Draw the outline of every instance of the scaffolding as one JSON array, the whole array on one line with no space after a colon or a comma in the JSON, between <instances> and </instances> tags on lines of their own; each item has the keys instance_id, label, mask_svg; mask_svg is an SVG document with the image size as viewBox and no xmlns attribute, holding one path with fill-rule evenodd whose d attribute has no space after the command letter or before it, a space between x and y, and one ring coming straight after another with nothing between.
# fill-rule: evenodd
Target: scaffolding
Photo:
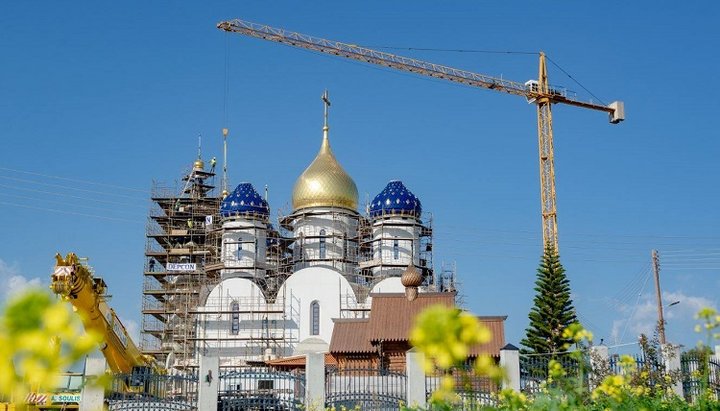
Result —
<instances>
[{"instance_id":1,"label":"scaffolding","mask_svg":"<svg viewBox=\"0 0 720 411\"><path fill-rule=\"evenodd\" d=\"M205 267L208 258L214 251L207 241L208 233L219 216L220 198L214 191L214 171L204 171L202 160L198 160L182 178L181 182L173 187L154 182L152 187L151 198L152 203L146 228L146 240L142 308L143 315L141 349L143 353L151 355L161 363L190 364L195 355L196 320L192 311L198 307L219 279L213 272L208 272Z\"/></svg>"},{"instance_id":2,"label":"scaffolding","mask_svg":"<svg viewBox=\"0 0 720 411\"><path fill-rule=\"evenodd\" d=\"M378 282L391 277L400 277L410 261L422 272L424 280L423 288L430 291L447 289L448 278L436 279L432 261L433 239L432 216L428 214L422 219L409 215L389 213L371 217L339 207L307 208L284 214L278 211L277 226L273 225L267 215L250 215L222 216L220 212L222 199L214 190L214 171L205 171L198 160L174 188L153 183L152 204L147 225L143 293L141 350L169 367L180 369L196 369L198 348L217 348L222 357L228 358L222 366L239 366L277 356L290 355L299 341L299 303L282 291L284 282L296 271L309 266L325 266L339 271L350 283L353 295L340 295L340 318L365 318L369 312L369 292ZM211 292L223 279L236 276L250 279L263 294L251 302L247 296L211 296ZM254 235L254 261L240 260L240 251L253 249L245 246L239 247L238 254L229 258L222 245L251 242L227 235L229 229ZM386 255L389 241L402 241L406 260ZM260 256L257 240L262 238L258 229L265 232L265 257ZM232 300L237 306L227 306Z\"/></svg>"},{"instance_id":3,"label":"scaffolding","mask_svg":"<svg viewBox=\"0 0 720 411\"><path fill-rule=\"evenodd\" d=\"M436 282L432 258L433 254L433 241L432 214L427 213L421 219L414 216L384 211L373 219L360 218L359 237L360 252L358 264L359 277L365 280L368 285L373 285L387 278L401 275L409 264L403 260L395 259L388 255L392 246L387 242L396 240L411 244L409 252L414 265L422 274L424 280L422 286L431 291L436 290ZM416 233L418 237L412 236L405 236L389 235L390 230L398 229Z\"/></svg>"},{"instance_id":4,"label":"scaffolding","mask_svg":"<svg viewBox=\"0 0 720 411\"><path fill-rule=\"evenodd\" d=\"M198 317L198 334L193 339L220 356L220 367L233 367L246 365L292 354L293 349L298 342L299 328L299 301L291 295L282 295L272 302L267 302L263 295L249 296L232 296L221 288L217 296L208 298L204 306L192 311Z\"/></svg>"}]
</instances>

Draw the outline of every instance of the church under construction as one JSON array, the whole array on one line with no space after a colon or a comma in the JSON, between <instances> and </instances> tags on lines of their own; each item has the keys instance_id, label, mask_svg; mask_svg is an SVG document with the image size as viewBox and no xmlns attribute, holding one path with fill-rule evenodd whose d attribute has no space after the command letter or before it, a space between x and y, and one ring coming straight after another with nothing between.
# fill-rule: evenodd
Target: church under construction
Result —
<instances>
[{"instance_id":1,"label":"church under construction","mask_svg":"<svg viewBox=\"0 0 720 411\"><path fill-rule=\"evenodd\" d=\"M215 160L207 169L200 155L177 189L154 185L152 195L153 204L147 226L143 292L141 349L171 369L195 369L198 365L198 349L212 349L221 358L221 367L236 367L306 352L328 351L335 319L367 318L373 297L378 293L400 293L406 291L400 278L407 269L421 274L420 292L454 292L454 273L439 275L433 270L432 219L423 213L420 199L399 180L391 180L364 208L364 213L358 212L358 192L355 182L339 163L331 150L328 121L328 100L325 94L325 119L319 153L296 181L292 194L292 212L271 222L271 211L266 197L257 192L251 183L242 182L229 192L224 175L222 191L215 188Z\"/></svg>"}]
</instances>

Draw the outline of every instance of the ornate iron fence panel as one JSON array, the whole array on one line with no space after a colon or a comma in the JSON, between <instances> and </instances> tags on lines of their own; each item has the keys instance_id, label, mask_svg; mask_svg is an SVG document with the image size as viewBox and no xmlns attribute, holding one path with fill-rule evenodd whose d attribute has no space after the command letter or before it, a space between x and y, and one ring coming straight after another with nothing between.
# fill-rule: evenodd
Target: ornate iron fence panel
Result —
<instances>
[{"instance_id":1,"label":"ornate iron fence panel","mask_svg":"<svg viewBox=\"0 0 720 411\"><path fill-rule=\"evenodd\" d=\"M648 387L653 387L658 383L657 378L662 378L666 375L665 366L657 356L647 355L643 352L631 355L635 363L635 370L638 372L647 372L648 377L646 383ZM615 354L610 356L609 361L609 373L619 375L625 374L628 370L623 370L620 361L620 354Z\"/></svg>"},{"instance_id":2,"label":"ornate iron fence panel","mask_svg":"<svg viewBox=\"0 0 720 411\"><path fill-rule=\"evenodd\" d=\"M459 398L457 402L453 404L453 409L466 411L482 409L484 407L496 405L497 401L493 395L499 391L499 385L489 378L484 376L477 376L470 365L465 367L455 368L446 374L438 373L434 375L426 375L425 380L425 386L426 396L429 400L433 392L439 389L443 378L452 378L455 391Z\"/></svg>"},{"instance_id":3,"label":"ornate iron fence panel","mask_svg":"<svg viewBox=\"0 0 720 411\"><path fill-rule=\"evenodd\" d=\"M326 372L326 407L339 410L343 407L349 410L366 410L391 411L400 409L401 404L406 404L407 397L406 395L407 377L404 373L373 369L333 369Z\"/></svg>"},{"instance_id":4,"label":"ornate iron fence panel","mask_svg":"<svg viewBox=\"0 0 720 411\"><path fill-rule=\"evenodd\" d=\"M520 354L520 386L521 392L530 395L534 395L540 392L541 386L548 378L550 360L553 359L561 364L568 375L577 375L580 373L582 366L578 360L568 355L559 355L553 358L547 355L524 355ZM585 380L588 375L584 375Z\"/></svg>"},{"instance_id":5,"label":"ornate iron fence panel","mask_svg":"<svg viewBox=\"0 0 720 411\"><path fill-rule=\"evenodd\" d=\"M118 374L113 377L110 393L108 397L108 407L110 411L155 411L166 410L189 411L196 410L197 400L198 379L196 374L192 373L176 374L158 374L137 372L130 374Z\"/></svg>"},{"instance_id":6,"label":"ornate iron fence panel","mask_svg":"<svg viewBox=\"0 0 720 411\"><path fill-rule=\"evenodd\" d=\"M232 370L224 370L219 377L218 411L258 410L299 410L304 409L305 395L305 373L298 371L289 372L272 370L267 368L240 368Z\"/></svg>"},{"instance_id":7,"label":"ornate iron fence panel","mask_svg":"<svg viewBox=\"0 0 720 411\"><path fill-rule=\"evenodd\" d=\"M700 356L688 356L681 359L682 384L685 398L689 401L695 401L701 393L704 384L707 384L707 388L712 394L716 400L720 398L720 358L715 357L708 358L704 358ZM707 376L707 382L703 381Z\"/></svg>"}]
</instances>

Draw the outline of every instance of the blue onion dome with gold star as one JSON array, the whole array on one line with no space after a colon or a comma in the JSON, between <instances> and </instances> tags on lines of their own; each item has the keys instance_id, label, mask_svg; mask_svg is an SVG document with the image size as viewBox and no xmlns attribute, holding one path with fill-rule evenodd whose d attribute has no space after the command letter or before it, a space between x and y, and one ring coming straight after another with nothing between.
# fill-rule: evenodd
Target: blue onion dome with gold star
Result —
<instances>
[{"instance_id":1,"label":"blue onion dome with gold star","mask_svg":"<svg viewBox=\"0 0 720 411\"><path fill-rule=\"evenodd\" d=\"M420 218L422 210L421 201L399 180L392 180L387 185L373 200L370 205L369 211L371 217L375 217L385 215L402 215Z\"/></svg>"},{"instance_id":2,"label":"blue onion dome with gold star","mask_svg":"<svg viewBox=\"0 0 720 411\"><path fill-rule=\"evenodd\" d=\"M260 196L251 183L240 183L233 192L228 195L222 202L220 211L222 217L227 217L243 215L257 215L267 217L270 211L267 201Z\"/></svg>"}]
</instances>

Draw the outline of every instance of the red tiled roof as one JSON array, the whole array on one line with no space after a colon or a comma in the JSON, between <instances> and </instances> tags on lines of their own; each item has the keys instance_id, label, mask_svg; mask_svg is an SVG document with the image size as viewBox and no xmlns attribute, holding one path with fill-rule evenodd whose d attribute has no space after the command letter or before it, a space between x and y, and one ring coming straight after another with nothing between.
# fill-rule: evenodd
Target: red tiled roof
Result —
<instances>
[{"instance_id":1,"label":"red tiled roof","mask_svg":"<svg viewBox=\"0 0 720 411\"><path fill-rule=\"evenodd\" d=\"M333 319L334 326L329 349L330 353L370 353L378 351L373 346L367 336L367 328L369 319Z\"/></svg>"},{"instance_id":2,"label":"red tiled roof","mask_svg":"<svg viewBox=\"0 0 720 411\"><path fill-rule=\"evenodd\" d=\"M383 341L407 341L417 315L427 308L438 304L450 307L455 307L455 293L437 292L433 293L419 293L415 300L409 301L404 294L398 293L373 294L367 337L371 342Z\"/></svg>"},{"instance_id":3,"label":"red tiled roof","mask_svg":"<svg viewBox=\"0 0 720 411\"><path fill-rule=\"evenodd\" d=\"M507 316L478 316L478 318L483 325L487 327L491 331L492 337L491 341L485 344L477 345L470 346L470 357L476 357L481 354L487 354L495 356L499 356L501 348L505 346L504 323Z\"/></svg>"},{"instance_id":4,"label":"red tiled roof","mask_svg":"<svg viewBox=\"0 0 720 411\"><path fill-rule=\"evenodd\" d=\"M369 319L334 319L334 328L329 350L333 353L372 353L378 351L374 345L381 341L408 341L410 332L419 313L431 306L440 304L449 307L455 307L455 293L420 293L414 301L408 301L405 294L395 293L374 294ZM498 356L501 348L505 345L504 324L505 316L479 316L478 319L491 331L493 338L489 343L470 347L470 356L475 357L481 354L487 354Z\"/></svg>"}]
</instances>

